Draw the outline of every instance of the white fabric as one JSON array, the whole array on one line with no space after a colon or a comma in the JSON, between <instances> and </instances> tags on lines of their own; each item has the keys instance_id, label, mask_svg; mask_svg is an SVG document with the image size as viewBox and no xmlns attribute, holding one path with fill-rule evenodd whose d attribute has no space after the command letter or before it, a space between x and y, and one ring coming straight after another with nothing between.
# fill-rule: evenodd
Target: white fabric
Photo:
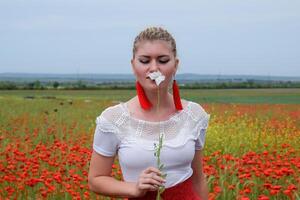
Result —
<instances>
[{"instance_id":1,"label":"white fabric","mask_svg":"<svg viewBox=\"0 0 300 200\"><path fill-rule=\"evenodd\" d=\"M96 127L94 136L93 149L98 153L105 156L114 156L118 153L121 168L125 182L136 182L141 172L145 169L150 166L156 167L157 158L154 155L154 143L158 144L159 135L162 134L164 138L160 156L161 162L164 166L163 172L167 174L165 186L167 188L171 187L186 180L192 175L193 171L191 167L191 163L193 159L196 150L200 150L204 147L206 131L210 117L200 105L189 100L186 108L178 112L167 120L158 122L153 122L137 119L131 116L126 103L122 103L106 108L96 120Z\"/></svg>"}]
</instances>

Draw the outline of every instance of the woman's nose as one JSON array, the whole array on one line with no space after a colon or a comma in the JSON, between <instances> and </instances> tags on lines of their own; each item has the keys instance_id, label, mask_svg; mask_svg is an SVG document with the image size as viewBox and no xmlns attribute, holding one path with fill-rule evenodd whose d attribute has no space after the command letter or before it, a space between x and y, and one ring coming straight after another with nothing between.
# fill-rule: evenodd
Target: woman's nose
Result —
<instances>
[{"instance_id":1,"label":"woman's nose","mask_svg":"<svg viewBox=\"0 0 300 200\"><path fill-rule=\"evenodd\" d=\"M158 63L154 60L150 62L150 72L158 71Z\"/></svg>"}]
</instances>

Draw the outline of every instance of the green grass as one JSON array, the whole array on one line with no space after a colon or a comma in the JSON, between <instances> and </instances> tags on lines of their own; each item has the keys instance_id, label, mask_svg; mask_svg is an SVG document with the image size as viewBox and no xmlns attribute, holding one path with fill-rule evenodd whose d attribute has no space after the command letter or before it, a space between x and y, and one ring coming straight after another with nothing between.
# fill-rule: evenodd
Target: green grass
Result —
<instances>
[{"instance_id":1,"label":"green grass","mask_svg":"<svg viewBox=\"0 0 300 200\"><path fill-rule=\"evenodd\" d=\"M181 89L181 97L194 101L198 102L207 103L240 103L255 104L260 103L283 104L296 104L300 103L300 89L205 89ZM78 99L101 100L125 101L131 98L136 95L135 90L15 90L11 91L7 90L2 90L0 93L0 100L14 97L15 98L22 99L26 96L33 96L36 98L44 98L48 96L52 96L58 99Z\"/></svg>"}]
</instances>

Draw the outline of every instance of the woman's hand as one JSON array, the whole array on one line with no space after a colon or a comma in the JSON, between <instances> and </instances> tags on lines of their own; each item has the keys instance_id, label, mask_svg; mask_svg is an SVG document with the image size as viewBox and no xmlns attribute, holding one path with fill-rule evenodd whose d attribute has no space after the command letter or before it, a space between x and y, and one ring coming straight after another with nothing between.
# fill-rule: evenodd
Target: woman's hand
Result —
<instances>
[{"instance_id":1,"label":"woman's hand","mask_svg":"<svg viewBox=\"0 0 300 200\"><path fill-rule=\"evenodd\" d=\"M157 191L162 184L166 182L161 176L162 173L156 168L154 167L148 167L148 168L141 172L137 184L136 182L135 193L136 197L140 197L144 196L147 192L148 191Z\"/></svg>"}]
</instances>

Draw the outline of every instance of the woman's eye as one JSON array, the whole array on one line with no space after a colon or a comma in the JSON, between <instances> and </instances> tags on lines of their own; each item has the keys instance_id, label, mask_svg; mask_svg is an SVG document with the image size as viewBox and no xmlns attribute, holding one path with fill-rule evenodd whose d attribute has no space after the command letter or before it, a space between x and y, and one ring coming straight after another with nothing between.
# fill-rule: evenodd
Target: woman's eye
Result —
<instances>
[{"instance_id":1,"label":"woman's eye","mask_svg":"<svg viewBox=\"0 0 300 200\"><path fill-rule=\"evenodd\" d=\"M160 63L164 64L170 61L168 60L159 60Z\"/></svg>"},{"instance_id":2,"label":"woman's eye","mask_svg":"<svg viewBox=\"0 0 300 200\"><path fill-rule=\"evenodd\" d=\"M158 60L159 63L164 64L170 61L168 60ZM149 60L139 60L141 63L146 64L150 62Z\"/></svg>"},{"instance_id":3,"label":"woman's eye","mask_svg":"<svg viewBox=\"0 0 300 200\"><path fill-rule=\"evenodd\" d=\"M150 62L147 60L140 60L141 63L146 64Z\"/></svg>"}]
</instances>

